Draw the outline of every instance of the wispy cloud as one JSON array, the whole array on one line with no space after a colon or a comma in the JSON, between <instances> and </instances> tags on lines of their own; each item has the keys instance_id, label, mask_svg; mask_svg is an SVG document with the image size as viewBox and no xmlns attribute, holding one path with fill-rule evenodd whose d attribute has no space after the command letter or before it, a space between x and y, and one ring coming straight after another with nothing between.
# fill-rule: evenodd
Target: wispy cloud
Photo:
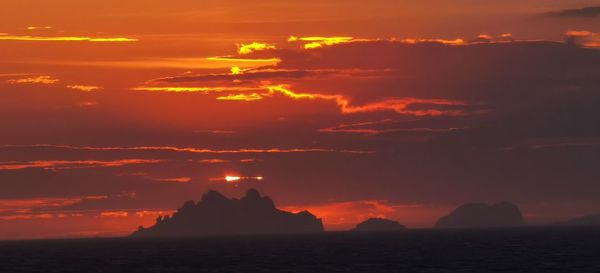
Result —
<instances>
[{"instance_id":1,"label":"wispy cloud","mask_svg":"<svg viewBox=\"0 0 600 273\"><path fill-rule=\"evenodd\" d=\"M96 91L99 90L103 89L103 88L99 86L83 85L67 85L66 87L70 89L86 92Z\"/></svg>"},{"instance_id":2,"label":"wispy cloud","mask_svg":"<svg viewBox=\"0 0 600 273\"><path fill-rule=\"evenodd\" d=\"M132 90L137 91L163 92L198 92L207 94L210 93L235 92L259 91L265 89L258 87L230 87L226 86L204 87L197 87L175 86L141 86L139 87L132 88Z\"/></svg>"},{"instance_id":3,"label":"wispy cloud","mask_svg":"<svg viewBox=\"0 0 600 273\"><path fill-rule=\"evenodd\" d=\"M402 114L418 116L434 116L447 115L456 116L470 114L462 110L447 110L441 109L441 106L467 106L467 103L460 101L444 99L401 98L394 98L361 105L353 105L350 98L343 95L335 94L307 93L301 93L293 91L289 85L267 85L259 87L153 87L137 87L132 89L139 91L185 92L198 92L206 94L228 92L231 94L216 97L220 100L249 101L255 101L270 97L276 94L280 94L296 100L327 100L335 102L340 109L341 112L345 114L381 111L392 111ZM428 106L430 109L410 109L414 105ZM236 93L251 91L251 94Z\"/></svg>"},{"instance_id":4,"label":"wispy cloud","mask_svg":"<svg viewBox=\"0 0 600 273\"><path fill-rule=\"evenodd\" d=\"M0 41L29 41L52 42L134 42L139 41L135 38L117 37L96 37L62 36L52 37L40 36L16 35L0 34Z\"/></svg>"},{"instance_id":5,"label":"wispy cloud","mask_svg":"<svg viewBox=\"0 0 600 273\"><path fill-rule=\"evenodd\" d=\"M255 59L249 58L242 58L226 56L221 56L217 57L210 57L206 58L206 60L213 61L230 62L235 63L264 63L273 64L277 63L281 61L281 59L277 58L271 58L263 59L253 58Z\"/></svg>"},{"instance_id":6,"label":"wispy cloud","mask_svg":"<svg viewBox=\"0 0 600 273\"><path fill-rule=\"evenodd\" d=\"M249 94L240 94L221 96L217 97L217 100L221 100L240 101L252 101L259 100L263 99L263 96L257 93L253 93Z\"/></svg>"},{"instance_id":7,"label":"wispy cloud","mask_svg":"<svg viewBox=\"0 0 600 273\"><path fill-rule=\"evenodd\" d=\"M102 217L127 217L129 214L129 212L125 211L104 211L106 212L101 212L100 215Z\"/></svg>"},{"instance_id":8,"label":"wispy cloud","mask_svg":"<svg viewBox=\"0 0 600 273\"><path fill-rule=\"evenodd\" d=\"M243 154L266 153L347 153L364 154L373 153L373 151L353 150L344 150L320 148L298 148L282 149L278 148L262 149L239 149L221 150L213 149L191 148L186 148L171 146L145 146L123 147L98 147L82 146L56 145L41 144L37 145L28 145L24 146L18 145L8 145L0 146L0 149L5 148L15 148L19 147L24 148L51 148L86 151L167 151L185 153L216 154Z\"/></svg>"},{"instance_id":9,"label":"wispy cloud","mask_svg":"<svg viewBox=\"0 0 600 273\"><path fill-rule=\"evenodd\" d=\"M379 111L394 111L401 114L420 116L458 115L463 115L468 114L461 110L444 110L434 108L437 106L463 106L468 105L464 102L444 99L430 99L408 98L403 98L387 99L382 101L370 103L362 105L352 105L351 100L343 95L333 94L305 93L298 93L291 90L289 86L285 85L279 85L275 86L266 86L270 93L280 93L294 99L320 99L334 101L338 106L343 114ZM428 105L433 109L421 109L417 110L408 108L414 104L419 104Z\"/></svg>"},{"instance_id":10,"label":"wispy cloud","mask_svg":"<svg viewBox=\"0 0 600 273\"><path fill-rule=\"evenodd\" d=\"M48 85L57 83L61 80L51 77L53 76L38 76L36 77L30 77L18 79L15 79L7 80L7 83L14 84L48 84Z\"/></svg>"},{"instance_id":11,"label":"wispy cloud","mask_svg":"<svg viewBox=\"0 0 600 273\"><path fill-rule=\"evenodd\" d=\"M416 127L390 128L396 121L388 119L378 121L364 122L348 124L342 124L335 126L319 129L319 132L328 133L347 133L371 135L377 135L389 133L403 133L426 134L441 133L457 131L467 129L465 128L457 128L453 127L447 128L438 128Z\"/></svg>"},{"instance_id":12,"label":"wispy cloud","mask_svg":"<svg viewBox=\"0 0 600 273\"><path fill-rule=\"evenodd\" d=\"M305 42L304 47L306 49L310 49L319 48L325 46L329 46L354 41L354 37L345 37L341 36L327 37L311 36L313 37L301 37L291 36L288 38L288 42L295 42L300 41Z\"/></svg>"},{"instance_id":13,"label":"wispy cloud","mask_svg":"<svg viewBox=\"0 0 600 273\"><path fill-rule=\"evenodd\" d=\"M46 30L51 29L54 27L50 26L29 26L28 25L27 30Z\"/></svg>"},{"instance_id":14,"label":"wispy cloud","mask_svg":"<svg viewBox=\"0 0 600 273\"><path fill-rule=\"evenodd\" d=\"M192 178L190 177L178 177L174 178L165 178L157 179L162 182L179 183L188 183L192 181Z\"/></svg>"},{"instance_id":15,"label":"wispy cloud","mask_svg":"<svg viewBox=\"0 0 600 273\"><path fill-rule=\"evenodd\" d=\"M600 16L600 6L596 6L592 7L586 7L578 9L570 9L559 11L558 11L547 13L547 15L557 17L565 17L586 18L599 18Z\"/></svg>"},{"instance_id":16,"label":"wispy cloud","mask_svg":"<svg viewBox=\"0 0 600 273\"><path fill-rule=\"evenodd\" d=\"M238 44L238 53L243 55L244 54L249 54L253 52L265 50L274 49L277 47L274 44L266 43L253 42L249 44Z\"/></svg>"},{"instance_id":17,"label":"wispy cloud","mask_svg":"<svg viewBox=\"0 0 600 273\"><path fill-rule=\"evenodd\" d=\"M92 168L103 167L117 167L135 164L151 164L164 162L161 160L135 159L123 159L121 160L106 161L92 160L55 160L39 161L17 162L0 162L0 170L17 170L29 168L58 169Z\"/></svg>"}]
</instances>

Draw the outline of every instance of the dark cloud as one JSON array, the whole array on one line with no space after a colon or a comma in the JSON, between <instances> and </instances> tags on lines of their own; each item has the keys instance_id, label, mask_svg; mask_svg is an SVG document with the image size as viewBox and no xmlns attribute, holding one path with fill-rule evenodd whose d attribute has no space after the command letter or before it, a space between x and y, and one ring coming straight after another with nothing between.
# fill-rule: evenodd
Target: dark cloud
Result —
<instances>
[{"instance_id":1,"label":"dark cloud","mask_svg":"<svg viewBox=\"0 0 600 273\"><path fill-rule=\"evenodd\" d=\"M578 9L570 9L559 11L547 13L548 16L559 17L563 17L584 18L600 18L600 6L597 6L593 7L586 7Z\"/></svg>"},{"instance_id":2,"label":"dark cloud","mask_svg":"<svg viewBox=\"0 0 600 273\"><path fill-rule=\"evenodd\" d=\"M273 69L271 70L258 70L245 72L241 74L219 74L197 75L190 75L169 77L153 80L153 82L175 83L196 82L225 81L231 81L238 80L242 81L255 80L284 79L288 78L297 79L306 77L317 74L315 72L300 70L279 70ZM324 74L328 72L320 72Z\"/></svg>"}]
</instances>

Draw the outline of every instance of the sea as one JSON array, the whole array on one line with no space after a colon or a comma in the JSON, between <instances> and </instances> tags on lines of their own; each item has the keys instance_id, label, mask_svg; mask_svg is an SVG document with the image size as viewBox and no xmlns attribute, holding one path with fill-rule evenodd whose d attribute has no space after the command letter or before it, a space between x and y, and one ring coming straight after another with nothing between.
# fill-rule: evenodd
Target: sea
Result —
<instances>
[{"instance_id":1,"label":"sea","mask_svg":"<svg viewBox=\"0 0 600 273\"><path fill-rule=\"evenodd\" d=\"M346 232L327 232L319 234L242 236L192 238L158 238L154 239L108 238L14 241L0 241L0 272L41 272L45 273L60 272L124 272L267 272L415 272L559 272L600 273L600 228L545 227L541 228L435 230L427 229L372 233Z\"/></svg>"}]
</instances>

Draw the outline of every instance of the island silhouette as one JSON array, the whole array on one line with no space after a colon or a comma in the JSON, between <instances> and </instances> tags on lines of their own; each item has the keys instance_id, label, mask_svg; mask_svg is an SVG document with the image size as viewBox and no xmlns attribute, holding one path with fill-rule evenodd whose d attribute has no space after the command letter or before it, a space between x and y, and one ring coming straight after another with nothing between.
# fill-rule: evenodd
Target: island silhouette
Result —
<instances>
[{"instance_id":1,"label":"island silhouette","mask_svg":"<svg viewBox=\"0 0 600 273\"><path fill-rule=\"evenodd\" d=\"M462 205L457 208L448 215L440 218L436 223L435 228L482 228L505 227L516 227L525 225L525 223L520 208L514 204L506 202L490 205L483 203L470 203Z\"/></svg>"},{"instance_id":2,"label":"island silhouette","mask_svg":"<svg viewBox=\"0 0 600 273\"><path fill-rule=\"evenodd\" d=\"M353 231L367 232L386 231L390 231L405 230L406 228L405 226L395 221L382 218L371 218L356 225Z\"/></svg>"},{"instance_id":3,"label":"island silhouette","mask_svg":"<svg viewBox=\"0 0 600 273\"><path fill-rule=\"evenodd\" d=\"M271 234L292 233L311 233L324 231L322 221L308 211L293 213L277 209L272 199L267 196L261 196L257 190L251 188L242 199L228 198L216 191L210 191L204 195L199 202L188 201L171 216L159 216L153 226L147 228L141 227L130 236L134 237L175 237L198 236L225 235Z\"/></svg>"},{"instance_id":4,"label":"island silhouette","mask_svg":"<svg viewBox=\"0 0 600 273\"><path fill-rule=\"evenodd\" d=\"M600 214L591 214L593 215L588 215L577 218L572 219L562 222L557 223L554 225L565 226L600 226Z\"/></svg>"}]
</instances>

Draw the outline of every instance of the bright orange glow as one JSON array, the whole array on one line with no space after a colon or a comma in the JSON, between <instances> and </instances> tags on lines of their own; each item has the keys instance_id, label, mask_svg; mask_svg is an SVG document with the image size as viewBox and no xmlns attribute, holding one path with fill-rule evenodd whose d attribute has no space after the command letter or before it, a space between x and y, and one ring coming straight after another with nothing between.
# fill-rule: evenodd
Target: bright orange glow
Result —
<instances>
[{"instance_id":1,"label":"bright orange glow","mask_svg":"<svg viewBox=\"0 0 600 273\"><path fill-rule=\"evenodd\" d=\"M241 62L260 63L266 63L275 64L281 62L281 59L277 58L261 59L247 59L243 58L227 57L208 57L210 58L206 58L206 60L213 61L237 62Z\"/></svg>"},{"instance_id":2,"label":"bright orange glow","mask_svg":"<svg viewBox=\"0 0 600 273\"><path fill-rule=\"evenodd\" d=\"M412 38L408 38L400 40L403 43L411 44L424 43L439 43L449 45L464 45L465 41L462 39L458 38L454 40L436 39L413 38Z\"/></svg>"},{"instance_id":3,"label":"bright orange glow","mask_svg":"<svg viewBox=\"0 0 600 273\"><path fill-rule=\"evenodd\" d=\"M117 37L96 38L90 37L72 37L68 36L60 37L53 37L31 36L24 36L4 35L0 35L0 41L60 41L67 42L72 41L79 42L83 41L86 42L135 42L139 40L133 38Z\"/></svg>"},{"instance_id":4,"label":"bright orange glow","mask_svg":"<svg viewBox=\"0 0 600 273\"><path fill-rule=\"evenodd\" d=\"M224 176L226 177L218 178L212 178L208 180L213 181L223 181L227 183L237 184L238 183L249 180L253 180L260 181L264 179L264 177L262 176L248 176L228 175Z\"/></svg>"},{"instance_id":5,"label":"bright orange glow","mask_svg":"<svg viewBox=\"0 0 600 273\"><path fill-rule=\"evenodd\" d=\"M107 211L105 212L101 212L100 215L102 217L126 217L130 214L126 211Z\"/></svg>"},{"instance_id":6,"label":"bright orange glow","mask_svg":"<svg viewBox=\"0 0 600 273\"><path fill-rule=\"evenodd\" d=\"M569 40L574 39L574 42L579 45L584 47L591 48L600 48L600 33L597 33L585 30L570 30L565 33L565 35L568 39Z\"/></svg>"},{"instance_id":7,"label":"bright orange glow","mask_svg":"<svg viewBox=\"0 0 600 273\"><path fill-rule=\"evenodd\" d=\"M260 100L263 98L260 94L254 93L250 94L239 94L233 95L221 96L217 97L217 100L223 100L242 101L251 101Z\"/></svg>"},{"instance_id":8,"label":"bright orange glow","mask_svg":"<svg viewBox=\"0 0 600 273\"><path fill-rule=\"evenodd\" d=\"M351 201L336 201L305 205L301 206L289 206L281 208L287 211L298 212L307 210L323 220L326 230L347 230L353 228L358 223L370 218L385 218L398 221L406 225L410 228L419 227L429 227L442 215L447 212L449 208L442 206L432 206L418 203L400 204L394 203L387 200L355 200Z\"/></svg>"},{"instance_id":9,"label":"bright orange glow","mask_svg":"<svg viewBox=\"0 0 600 273\"><path fill-rule=\"evenodd\" d=\"M104 88L98 86L80 85L67 85L66 87L70 89L86 92L87 92L95 91L100 90Z\"/></svg>"},{"instance_id":10,"label":"bright orange glow","mask_svg":"<svg viewBox=\"0 0 600 273\"><path fill-rule=\"evenodd\" d=\"M570 36L592 36L597 34L590 31L584 30L568 30L565 35Z\"/></svg>"},{"instance_id":11,"label":"bright orange glow","mask_svg":"<svg viewBox=\"0 0 600 273\"><path fill-rule=\"evenodd\" d=\"M132 90L137 91L142 91L165 92L199 92L203 93L222 92L237 92L254 91L261 90L261 88L247 87L155 87L144 86L132 88Z\"/></svg>"},{"instance_id":12,"label":"bright orange glow","mask_svg":"<svg viewBox=\"0 0 600 273\"><path fill-rule=\"evenodd\" d=\"M59 82L61 80L52 77L50 76L39 76L37 77L32 77L19 79L9 80L6 82L13 84L54 84Z\"/></svg>"},{"instance_id":13,"label":"bright orange glow","mask_svg":"<svg viewBox=\"0 0 600 273\"><path fill-rule=\"evenodd\" d=\"M180 177L176 178L171 178L159 179L160 181L165 182L182 183L188 183L192 181L192 178L190 177Z\"/></svg>"},{"instance_id":14,"label":"bright orange glow","mask_svg":"<svg viewBox=\"0 0 600 273\"><path fill-rule=\"evenodd\" d=\"M50 26L30 26L26 28L29 30L35 30L48 29L52 29L52 27Z\"/></svg>"},{"instance_id":15,"label":"bright orange glow","mask_svg":"<svg viewBox=\"0 0 600 273\"><path fill-rule=\"evenodd\" d=\"M210 164L217 164L230 162L228 160L220 159L206 159L198 161L201 163Z\"/></svg>"},{"instance_id":16,"label":"bright orange glow","mask_svg":"<svg viewBox=\"0 0 600 273\"><path fill-rule=\"evenodd\" d=\"M275 49L276 47L275 45L267 43L263 43L253 42L254 43L246 44L238 44L238 53L243 55L244 54L249 54L256 51L266 50L271 49Z\"/></svg>"},{"instance_id":17,"label":"bright orange glow","mask_svg":"<svg viewBox=\"0 0 600 273\"><path fill-rule=\"evenodd\" d=\"M239 176L225 176L225 181L230 182L235 182L241 180L241 177Z\"/></svg>"}]
</instances>

